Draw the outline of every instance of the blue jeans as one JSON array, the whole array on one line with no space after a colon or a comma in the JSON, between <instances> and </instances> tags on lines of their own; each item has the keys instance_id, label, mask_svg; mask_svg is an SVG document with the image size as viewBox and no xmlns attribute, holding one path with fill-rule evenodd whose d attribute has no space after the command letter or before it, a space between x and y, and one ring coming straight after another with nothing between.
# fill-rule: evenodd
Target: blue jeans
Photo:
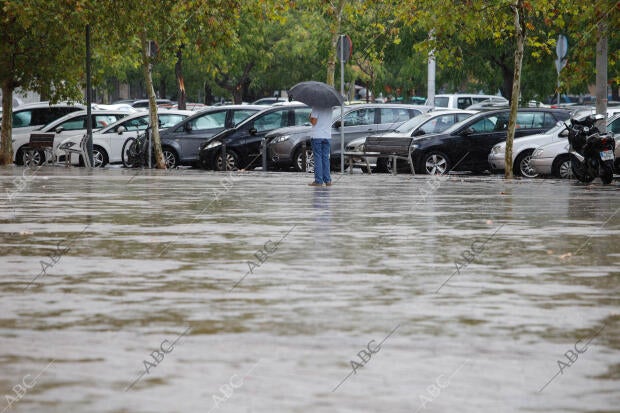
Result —
<instances>
[{"instance_id":1,"label":"blue jeans","mask_svg":"<svg viewBox=\"0 0 620 413\"><path fill-rule=\"evenodd\" d=\"M314 172L315 182L321 184L331 182L330 169L330 148L331 150L330 140L326 139L311 139L311 143L313 152L314 164Z\"/></svg>"}]
</instances>

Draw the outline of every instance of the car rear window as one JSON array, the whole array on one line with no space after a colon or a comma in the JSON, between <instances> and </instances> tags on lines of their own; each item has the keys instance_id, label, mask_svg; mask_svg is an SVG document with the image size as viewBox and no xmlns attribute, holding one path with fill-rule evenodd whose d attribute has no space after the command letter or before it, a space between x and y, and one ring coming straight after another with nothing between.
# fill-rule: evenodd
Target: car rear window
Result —
<instances>
[{"instance_id":1,"label":"car rear window","mask_svg":"<svg viewBox=\"0 0 620 413\"><path fill-rule=\"evenodd\" d=\"M449 98L447 97L435 97L434 104L435 102L434 106L439 107L446 107L447 109L449 102Z\"/></svg>"},{"instance_id":2,"label":"car rear window","mask_svg":"<svg viewBox=\"0 0 620 413\"><path fill-rule=\"evenodd\" d=\"M381 108L380 113L381 119L380 123L385 124L400 123L409 120L411 116L409 110L405 108Z\"/></svg>"},{"instance_id":3,"label":"car rear window","mask_svg":"<svg viewBox=\"0 0 620 413\"><path fill-rule=\"evenodd\" d=\"M521 112L517 114L517 127L521 128L530 129L549 129L556 125L556 120L550 113L544 112Z\"/></svg>"},{"instance_id":4,"label":"car rear window","mask_svg":"<svg viewBox=\"0 0 620 413\"><path fill-rule=\"evenodd\" d=\"M469 97L459 97L457 100L457 107L460 109L464 109L472 105L472 99Z\"/></svg>"}]
</instances>

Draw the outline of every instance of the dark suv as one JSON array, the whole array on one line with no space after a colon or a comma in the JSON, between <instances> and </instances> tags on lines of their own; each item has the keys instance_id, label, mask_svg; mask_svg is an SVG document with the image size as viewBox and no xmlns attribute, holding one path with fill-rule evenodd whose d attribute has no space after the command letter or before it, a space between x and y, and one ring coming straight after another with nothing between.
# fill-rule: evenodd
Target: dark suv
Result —
<instances>
[{"instance_id":1,"label":"dark suv","mask_svg":"<svg viewBox=\"0 0 620 413\"><path fill-rule=\"evenodd\" d=\"M494 145L506 140L509 115L510 110L506 109L479 113L439 134L423 136L413 140L411 148L414 165L417 173L434 174L443 174L451 170L480 172L489 169L488 155ZM532 108L518 110L516 123L515 138L541 133L553 127L557 122L569 119L569 112L561 109Z\"/></svg>"},{"instance_id":2,"label":"dark suv","mask_svg":"<svg viewBox=\"0 0 620 413\"><path fill-rule=\"evenodd\" d=\"M225 170L250 169L260 165L262 161L261 156L261 143L266 134L271 131L279 128L298 125L309 125L309 117L312 109L306 105L285 103L280 105L269 107L245 120L234 128L225 130L216 135L210 140L202 145L199 154L200 164L206 169ZM226 158L224 163L222 152L222 144L226 144Z\"/></svg>"}]
</instances>

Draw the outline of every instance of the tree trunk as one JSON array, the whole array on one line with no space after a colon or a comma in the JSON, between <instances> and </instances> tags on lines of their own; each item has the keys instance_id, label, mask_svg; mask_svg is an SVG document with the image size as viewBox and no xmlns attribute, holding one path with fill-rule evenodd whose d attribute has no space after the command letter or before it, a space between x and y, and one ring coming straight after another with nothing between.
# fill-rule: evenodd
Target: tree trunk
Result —
<instances>
[{"instance_id":1,"label":"tree trunk","mask_svg":"<svg viewBox=\"0 0 620 413\"><path fill-rule=\"evenodd\" d=\"M501 66L502 78L502 95L510 100L512 97L512 92L514 81L514 69L507 66Z\"/></svg>"},{"instance_id":2,"label":"tree trunk","mask_svg":"<svg viewBox=\"0 0 620 413\"><path fill-rule=\"evenodd\" d=\"M2 108L5 115L2 117L0 147L0 165L10 165L13 161L12 134L12 116L13 84L12 80L4 80L2 87Z\"/></svg>"},{"instance_id":3,"label":"tree trunk","mask_svg":"<svg viewBox=\"0 0 620 413\"><path fill-rule=\"evenodd\" d=\"M177 56L177 61L175 65L175 72L177 81L177 85L178 93L177 92L178 109L186 110L186 92L184 84L184 80L182 66L182 50L183 46L180 46L176 56Z\"/></svg>"},{"instance_id":4,"label":"tree trunk","mask_svg":"<svg viewBox=\"0 0 620 413\"><path fill-rule=\"evenodd\" d=\"M213 105L214 101L212 90L207 81L205 81L204 84L204 91L205 95L204 100L204 104L209 105Z\"/></svg>"},{"instance_id":5,"label":"tree trunk","mask_svg":"<svg viewBox=\"0 0 620 413\"><path fill-rule=\"evenodd\" d=\"M516 0L512 7L514 14L515 34L516 42L514 76L512 88L512 94L510 104L510 114L507 134L505 154L505 179L513 179L513 167L512 152L516 126L518 103L520 92L520 82L522 63L524 53L525 31L525 25L523 9L524 9L523 0Z\"/></svg>"},{"instance_id":6,"label":"tree trunk","mask_svg":"<svg viewBox=\"0 0 620 413\"><path fill-rule=\"evenodd\" d=\"M596 113L606 115L607 111L608 94L607 93L607 63L608 51L607 28L606 16L602 15L597 25L596 67ZM602 120L598 126L600 130L605 130L605 120Z\"/></svg>"},{"instance_id":7,"label":"tree trunk","mask_svg":"<svg viewBox=\"0 0 620 413\"><path fill-rule=\"evenodd\" d=\"M152 143L154 148L156 168L161 169L166 169L166 165L164 160L158 126L159 126L156 100L151 73L151 63L149 53L149 43L147 37L146 31L142 31L140 37L142 48L142 63L146 89L149 101L149 107L151 130Z\"/></svg>"},{"instance_id":8,"label":"tree trunk","mask_svg":"<svg viewBox=\"0 0 620 413\"><path fill-rule=\"evenodd\" d=\"M342 12L345 0L339 0L337 5L334 8L334 14L337 20L330 25L331 39L331 47L328 56L327 66L326 83L331 86L335 87L335 73L337 57L337 52L336 50L341 28Z\"/></svg>"}]
</instances>

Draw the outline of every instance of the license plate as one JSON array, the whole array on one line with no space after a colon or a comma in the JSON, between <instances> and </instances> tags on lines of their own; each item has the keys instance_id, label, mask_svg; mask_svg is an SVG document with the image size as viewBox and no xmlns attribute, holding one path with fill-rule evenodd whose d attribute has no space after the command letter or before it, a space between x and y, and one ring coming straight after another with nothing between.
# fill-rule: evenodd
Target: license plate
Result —
<instances>
[{"instance_id":1,"label":"license plate","mask_svg":"<svg viewBox=\"0 0 620 413\"><path fill-rule=\"evenodd\" d=\"M609 150L605 151L601 151L600 153L600 156L602 161L613 161L614 159L614 155L613 151Z\"/></svg>"}]
</instances>

